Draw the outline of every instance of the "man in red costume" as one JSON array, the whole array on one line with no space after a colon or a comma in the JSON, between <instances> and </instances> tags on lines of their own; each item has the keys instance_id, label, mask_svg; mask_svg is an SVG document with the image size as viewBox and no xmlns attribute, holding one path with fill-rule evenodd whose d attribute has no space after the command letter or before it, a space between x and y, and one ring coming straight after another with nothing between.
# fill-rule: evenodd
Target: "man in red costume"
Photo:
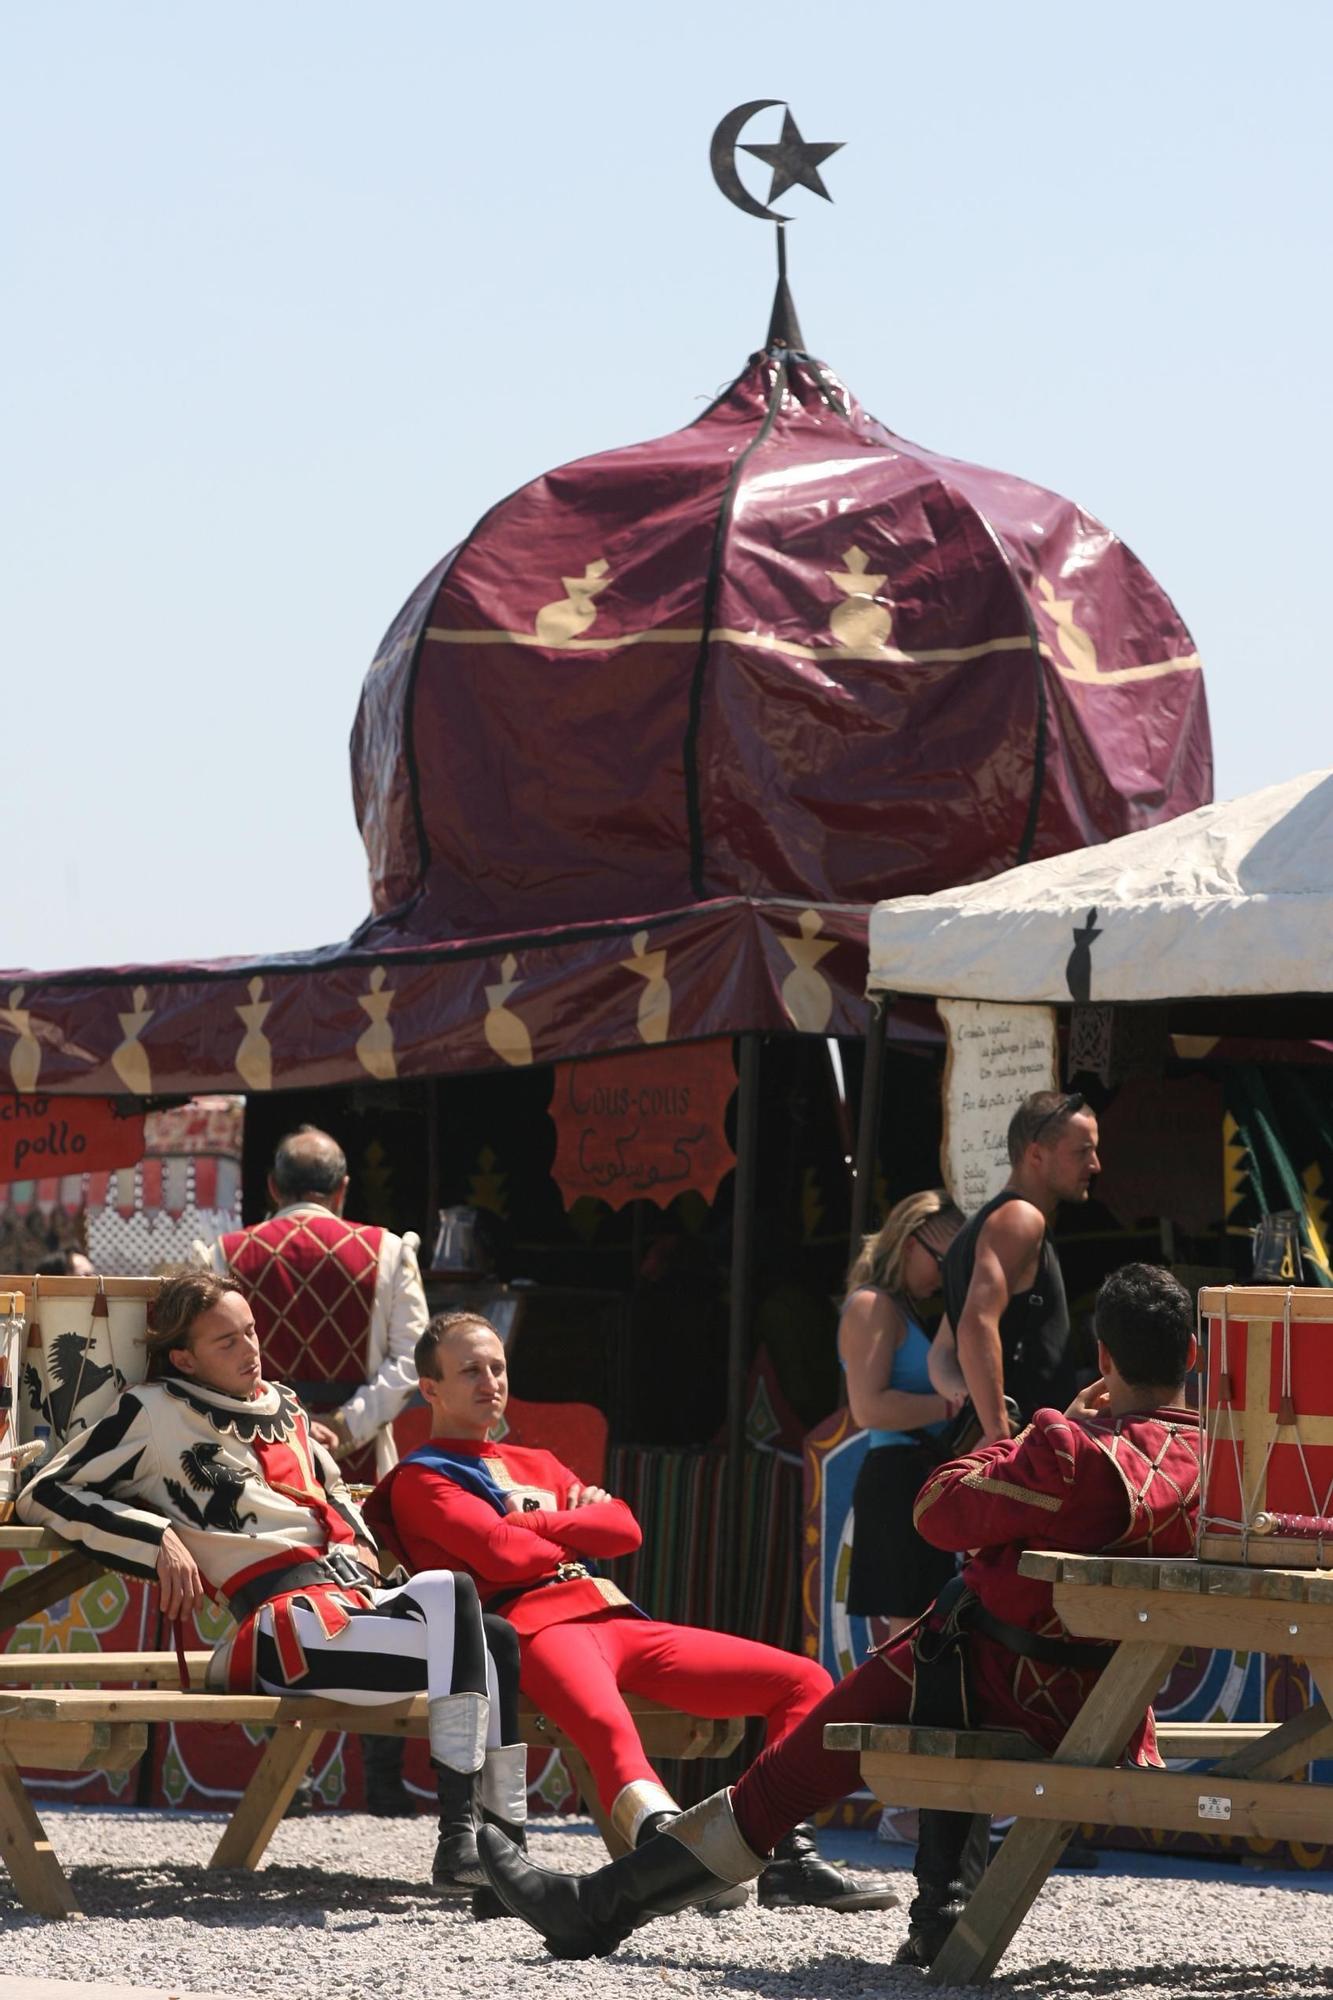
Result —
<instances>
[{"instance_id":1,"label":"man in red costume","mask_svg":"<svg viewBox=\"0 0 1333 2000\"><path fill-rule=\"evenodd\" d=\"M871 1657L802 1719L784 1740L768 1747L736 1784L682 1815L643 1848L586 1877L572 1878L534 1867L505 1840L484 1829L478 1840L484 1867L503 1903L539 1930L556 1956L608 1955L646 1918L673 1912L761 1871L765 1856L795 1820L836 1803L860 1782L856 1755L824 1748L824 1725L841 1721L1006 1726L1023 1730L1042 1751L1053 1752L1092 1691L1113 1648L1076 1641L1056 1614L1050 1585L1018 1574L1023 1550L1042 1549L1166 1557L1191 1553L1199 1483L1198 1418L1181 1406L1183 1381L1195 1355L1193 1304L1173 1276L1152 1266L1129 1265L1106 1280L1096 1305L1101 1377L1063 1414L1043 1408L1019 1438L994 1443L934 1471L917 1498L916 1523L925 1538L943 1549L971 1550L962 1572L920 1621ZM961 1911L957 1871L970 1821L966 1814L924 1815L909 1933L899 1961L931 1964ZM1126 1752L1135 1762L1159 1764L1150 1709L1134 1731Z\"/></svg>"},{"instance_id":2,"label":"man in red costume","mask_svg":"<svg viewBox=\"0 0 1333 2000\"><path fill-rule=\"evenodd\" d=\"M644 1615L590 1566L595 1560L630 1553L641 1545L640 1529L628 1507L599 1487L583 1485L551 1452L489 1442L489 1433L503 1416L508 1394L504 1347L489 1322L460 1312L434 1319L416 1347L421 1391L432 1412L431 1440L407 1457L377 1491L368 1515L405 1554L413 1571L448 1566L474 1578L485 1610L504 1614L520 1636L520 1688L575 1741L591 1766L602 1803L631 1849L680 1812L648 1762L623 1694L635 1693L709 1717L763 1715L773 1744L812 1710L832 1684L817 1662L732 1635L658 1622ZM884 1886L859 1886L817 1855L812 1828L786 1826L759 1880L759 1901L769 1906L815 1905L841 1909L883 1908L897 1900ZM715 1881L708 1896L716 1907L745 1900Z\"/></svg>"},{"instance_id":3,"label":"man in red costume","mask_svg":"<svg viewBox=\"0 0 1333 2000\"><path fill-rule=\"evenodd\" d=\"M412 1234L402 1238L380 1227L350 1222L343 1215L348 1181L346 1156L331 1135L306 1125L281 1140L267 1184L275 1210L265 1221L221 1237L210 1254L214 1271L235 1281L251 1306L267 1375L292 1387L312 1414L313 1437L339 1460L348 1479L366 1481L382 1475L397 1461L391 1425L415 1389L414 1345L429 1317ZM361 1739L369 1810L382 1816L407 1816L415 1809L402 1783L403 1738L366 1735Z\"/></svg>"}]
</instances>

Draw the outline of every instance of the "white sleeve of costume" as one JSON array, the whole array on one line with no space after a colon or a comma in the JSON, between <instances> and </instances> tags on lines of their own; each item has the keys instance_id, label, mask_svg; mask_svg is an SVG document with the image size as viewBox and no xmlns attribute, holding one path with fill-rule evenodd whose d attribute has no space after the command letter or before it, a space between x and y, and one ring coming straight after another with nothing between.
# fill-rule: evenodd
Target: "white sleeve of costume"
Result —
<instances>
[{"instance_id":1,"label":"white sleeve of costume","mask_svg":"<svg viewBox=\"0 0 1333 2000\"><path fill-rule=\"evenodd\" d=\"M412 1232L401 1239L386 1232L381 1246L380 1265L369 1340L371 1378L339 1407L350 1438L358 1444L367 1442L402 1411L418 1384L413 1351L429 1316L416 1252L419 1239Z\"/></svg>"},{"instance_id":2,"label":"white sleeve of costume","mask_svg":"<svg viewBox=\"0 0 1333 2000\"><path fill-rule=\"evenodd\" d=\"M19 1495L15 1510L22 1521L49 1528L113 1569L146 1578L155 1578L160 1544L171 1522L158 1512L135 1504L135 1495L152 1482L158 1469L150 1415L132 1391L127 1391L112 1410L90 1430L72 1437Z\"/></svg>"}]
</instances>

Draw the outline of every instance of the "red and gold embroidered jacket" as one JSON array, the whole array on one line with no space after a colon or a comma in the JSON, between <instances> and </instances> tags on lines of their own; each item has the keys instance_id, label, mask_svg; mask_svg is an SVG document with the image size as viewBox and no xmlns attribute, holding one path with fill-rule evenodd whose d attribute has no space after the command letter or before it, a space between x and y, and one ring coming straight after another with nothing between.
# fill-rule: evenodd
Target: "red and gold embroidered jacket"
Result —
<instances>
[{"instance_id":1,"label":"red and gold embroidered jacket","mask_svg":"<svg viewBox=\"0 0 1333 2000\"><path fill-rule=\"evenodd\" d=\"M992 1616L1052 1640L1072 1639L1054 1608L1051 1584L1019 1575L1019 1558L1027 1549L1167 1558L1192 1555L1200 1478L1200 1432L1195 1412L1164 1407L1147 1413L1074 1419L1045 1408L1019 1436L938 1467L924 1483L915 1505L915 1525L926 1540L945 1550L968 1551L963 1577ZM974 1690L985 1720L1024 1728L1043 1748L1054 1749L1097 1678L1099 1668L1077 1670L1021 1657L977 1631L968 1638ZM1133 1761L1158 1762L1151 1711L1130 1743Z\"/></svg>"},{"instance_id":2,"label":"red and gold embroidered jacket","mask_svg":"<svg viewBox=\"0 0 1333 2000\"><path fill-rule=\"evenodd\" d=\"M641 1545L641 1531L630 1509L617 1498L571 1509L566 1502L578 1477L549 1451L506 1444L441 1438L410 1455L377 1487L366 1513L377 1534L387 1528L413 1571L443 1567L467 1572L476 1582L484 1610L499 1598L497 1607L522 1636L629 1602L614 1584L595 1577L550 1582L562 1564L631 1553ZM511 1496L523 1511L500 1511Z\"/></svg>"}]
</instances>

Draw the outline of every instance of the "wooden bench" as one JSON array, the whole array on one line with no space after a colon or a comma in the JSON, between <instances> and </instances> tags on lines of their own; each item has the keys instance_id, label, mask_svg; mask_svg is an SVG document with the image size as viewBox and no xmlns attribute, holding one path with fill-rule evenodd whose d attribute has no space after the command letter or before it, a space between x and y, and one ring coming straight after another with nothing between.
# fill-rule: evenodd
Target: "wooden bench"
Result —
<instances>
[{"instance_id":1,"label":"wooden bench","mask_svg":"<svg viewBox=\"0 0 1333 2000\"><path fill-rule=\"evenodd\" d=\"M187 1654L191 1690L181 1690L175 1653L129 1654L87 1652L76 1654L0 1654L0 1680L23 1680L27 1687L0 1687L0 1849L23 1907L49 1917L78 1916L74 1895L19 1776L18 1768L127 1770L144 1754L150 1722L231 1722L271 1728L274 1732L208 1863L211 1868L255 1868L326 1733L428 1736L427 1701L424 1693L372 1706L350 1706L309 1697L210 1693L202 1687L208 1653ZM746 1718L703 1719L630 1695L629 1705L649 1758L726 1757L739 1746ZM525 1744L561 1751L579 1793L613 1856L626 1850L600 1803L587 1764L564 1733L528 1703L520 1708L520 1733Z\"/></svg>"},{"instance_id":2,"label":"wooden bench","mask_svg":"<svg viewBox=\"0 0 1333 2000\"><path fill-rule=\"evenodd\" d=\"M1051 1583L1055 1607L1071 1633L1119 1643L1093 1694L1051 1757L1041 1757L1023 1735L1001 1730L949 1731L870 1723L826 1726L825 1745L855 1754L871 1791L892 1804L1014 1817L1014 1824L928 1975L935 1985L972 1985L991 1974L1077 1825L1089 1823L1288 1839L1313 1844L1333 1842L1333 1785L1298 1782L1308 1765L1333 1753L1333 1574L1244 1570L1227 1566L1032 1553L1021 1558L1021 1573ZM1158 1725L1162 1756L1210 1763L1209 1771L1177 1772L1128 1767L1118 1762L1129 1736L1186 1645L1267 1652L1303 1659L1319 1691L1307 1709L1284 1723Z\"/></svg>"}]
</instances>

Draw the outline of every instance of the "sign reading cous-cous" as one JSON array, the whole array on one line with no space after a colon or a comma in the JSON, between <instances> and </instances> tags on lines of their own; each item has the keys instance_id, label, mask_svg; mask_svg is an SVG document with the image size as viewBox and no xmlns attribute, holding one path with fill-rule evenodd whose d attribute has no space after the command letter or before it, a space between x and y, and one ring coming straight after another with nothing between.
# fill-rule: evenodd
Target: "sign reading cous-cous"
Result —
<instances>
[{"instance_id":1,"label":"sign reading cous-cous","mask_svg":"<svg viewBox=\"0 0 1333 2000\"><path fill-rule=\"evenodd\" d=\"M711 1202L722 1178L736 1163L725 1133L725 1111L737 1083L729 1038L556 1065L551 1111L558 1138L552 1173L568 1206L581 1196L597 1197L615 1208L633 1199L648 1198L665 1208L678 1193L693 1188Z\"/></svg>"},{"instance_id":2,"label":"sign reading cous-cous","mask_svg":"<svg viewBox=\"0 0 1333 2000\"><path fill-rule=\"evenodd\" d=\"M1057 1085L1057 1032L1053 1008L941 999L936 1004L949 1038L943 1086L944 1110L940 1168L950 1195L965 1214L973 1214L1003 1188L1011 1169L1006 1145L1008 1121L1024 1096Z\"/></svg>"}]
</instances>

